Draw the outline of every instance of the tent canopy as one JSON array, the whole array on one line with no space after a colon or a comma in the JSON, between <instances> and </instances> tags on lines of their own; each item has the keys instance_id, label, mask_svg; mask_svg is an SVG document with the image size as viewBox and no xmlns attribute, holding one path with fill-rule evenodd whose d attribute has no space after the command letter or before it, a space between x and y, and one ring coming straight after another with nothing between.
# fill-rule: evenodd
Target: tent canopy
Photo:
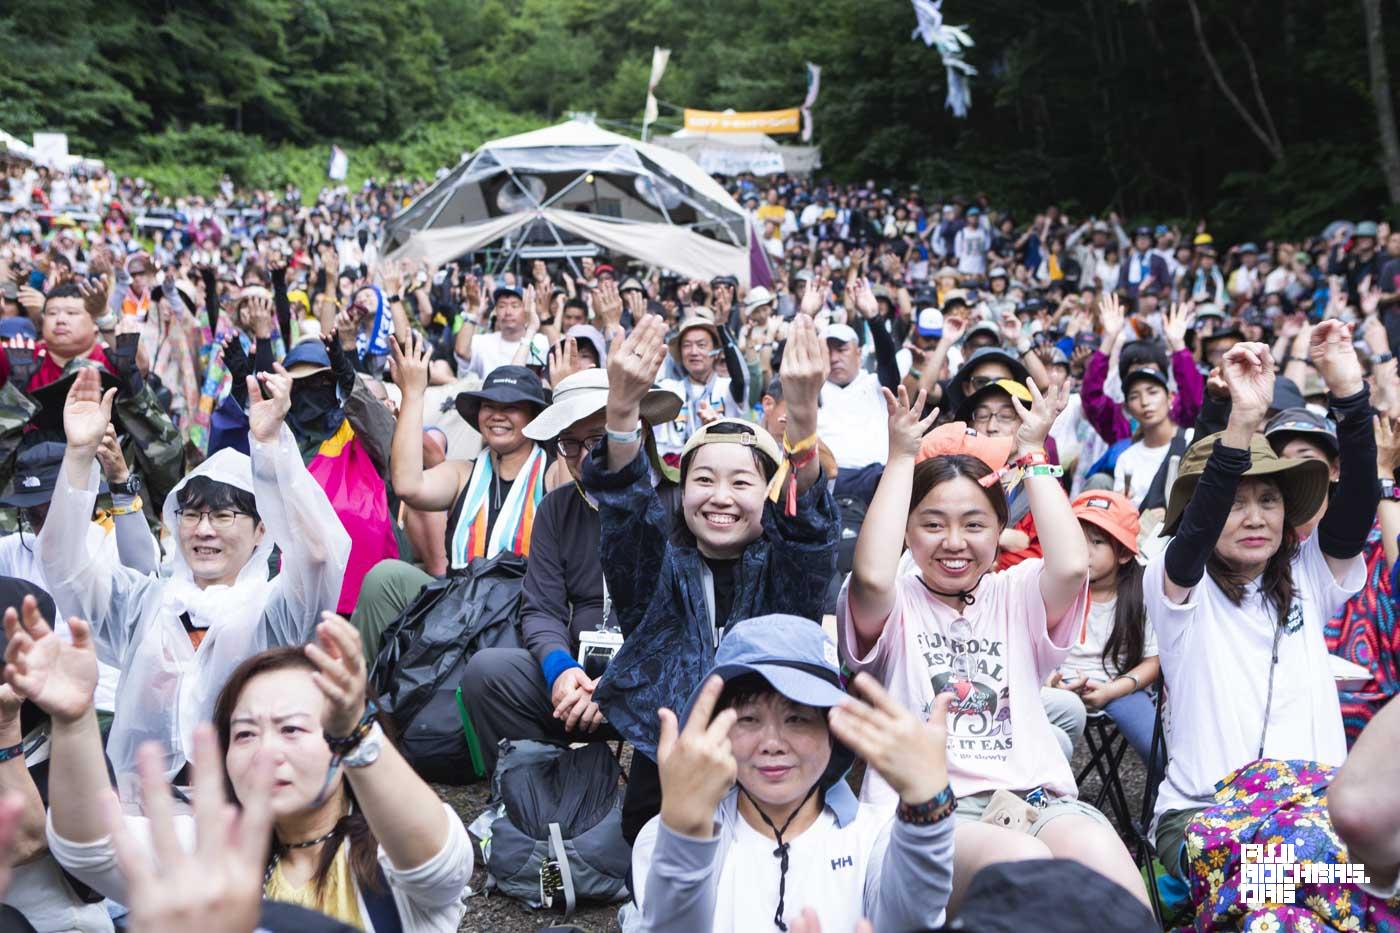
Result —
<instances>
[{"instance_id":1,"label":"tent canopy","mask_svg":"<svg viewBox=\"0 0 1400 933\"><path fill-rule=\"evenodd\" d=\"M783 173L806 175L821 167L820 148L813 146L782 145L764 133L703 133L682 129L674 134L656 139L657 144L690 157L707 173L732 176L744 173L767 175Z\"/></svg>"},{"instance_id":2,"label":"tent canopy","mask_svg":"<svg viewBox=\"0 0 1400 933\"><path fill-rule=\"evenodd\" d=\"M750 233L747 215L728 193L685 155L601 129L588 121L575 120L490 142L477 149L387 224L387 246L398 256L447 260L505 238L507 255L514 256L523 247L557 247L562 253L570 244L591 243L697 278L729 273L749 281Z\"/></svg>"}]
</instances>

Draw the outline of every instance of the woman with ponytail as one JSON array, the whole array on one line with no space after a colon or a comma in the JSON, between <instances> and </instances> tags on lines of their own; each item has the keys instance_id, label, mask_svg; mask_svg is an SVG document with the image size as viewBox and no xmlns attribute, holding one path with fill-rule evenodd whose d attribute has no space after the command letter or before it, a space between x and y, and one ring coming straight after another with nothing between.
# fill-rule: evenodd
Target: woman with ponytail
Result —
<instances>
[{"instance_id":1,"label":"woman with ponytail","mask_svg":"<svg viewBox=\"0 0 1400 933\"><path fill-rule=\"evenodd\" d=\"M1077 496L1071 507L1079 520L1089 552L1091 606L1083 625L1074 634L1069 651L1050 684L1076 693L1088 709L1107 713L1145 762L1148 758L1155 721L1155 704L1146 689L1160 676L1155 637L1146 619L1143 592L1143 567L1138 561L1139 514L1131 499L1111 491L1090 491Z\"/></svg>"}]
</instances>

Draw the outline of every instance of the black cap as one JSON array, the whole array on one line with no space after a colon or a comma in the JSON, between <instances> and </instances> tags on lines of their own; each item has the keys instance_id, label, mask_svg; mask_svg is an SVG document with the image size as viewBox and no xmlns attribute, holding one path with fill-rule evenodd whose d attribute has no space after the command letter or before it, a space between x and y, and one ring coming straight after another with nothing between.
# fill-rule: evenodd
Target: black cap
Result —
<instances>
[{"instance_id":1,"label":"black cap","mask_svg":"<svg viewBox=\"0 0 1400 933\"><path fill-rule=\"evenodd\" d=\"M1029 374L1025 366L1015 354L999 347L983 347L970 354L955 374L949 386L947 405L954 410L961 404L964 398L961 387L963 383L977 366L987 362L1002 362L1011 370L1013 380L1023 384L1029 379Z\"/></svg>"},{"instance_id":2,"label":"black cap","mask_svg":"<svg viewBox=\"0 0 1400 933\"><path fill-rule=\"evenodd\" d=\"M504 405L515 404L526 404L534 406L536 415L549 405L549 400L539 377L527 367L508 365L498 367L489 373L480 389L461 393L456 398L456 407L460 415L474 430L478 429L479 407L483 401Z\"/></svg>"},{"instance_id":3,"label":"black cap","mask_svg":"<svg viewBox=\"0 0 1400 933\"><path fill-rule=\"evenodd\" d=\"M1327 449L1331 457L1339 455L1339 445L1336 425L1331 419L1319 415L1307 408L1299 406L1281 410L1267 423L1264 433L1271 446L1279 453L1289 437L1295 435L1305 435Z\"/></svg>"},{"instance_id":4,"label":"black cap","mask_svg":"<svg viewBox=\"0 0 1400 933\"><path fill-rule=\"evenodd\" d=\"M512 296L523 301L524 297L522 291L517 288L503 285L496 288L493 294L493 304L497 303L504 297Z\"/></svg>"},{"instance_id":5,"label":"black cap","mask_svg":"<svg viewBox=\"0 0 1400 933\"><path fill-rule=\"evenodd\" d=\"M1133 382L1147 380L1152 381L1160 385L1170 392L1170 385L1167 376L1154 364L1144 363L1133 367L1121 375L1122 388L1125 394Z\"/></svg>"},{"instance_id":6,"label":"black cap","mask_svg":"<svg viewBox=\"0 0 1400 933\"><path fill-rule=\"evenodd\" d=\"M15 508L28 508L48 503L54 494L66 447L64 443L48 441L35 444L21 451L17 456L12 488L8 495L0 498L0 505Z\"/></svg>"}]
</instances>

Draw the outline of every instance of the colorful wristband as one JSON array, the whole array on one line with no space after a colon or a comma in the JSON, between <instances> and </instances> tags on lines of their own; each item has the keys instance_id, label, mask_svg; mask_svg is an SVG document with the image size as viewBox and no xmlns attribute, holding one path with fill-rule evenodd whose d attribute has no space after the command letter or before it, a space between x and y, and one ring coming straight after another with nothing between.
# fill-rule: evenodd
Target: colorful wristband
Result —
<instances>
[{"instance_id":1,"label":"colorful wristband","mask_svg":"<svg viewBox=\"0 0 1400 933\"><path fill-rule=\"evenodd\" d=\"M1060 465L1047 464L1043 463L1025 467L1024 472L1025 476L1047 476L1058 478L1063 477L1063 469Z\"/></svg>"},{"instance_id":2,"label":"colorful wristband","mask_svg":"<svg viewBox=\"0 0 1400 933\"><path fill-rule=\"evenodd\" d=\"M618 432L607 428L606 435L610 443L623 444L627 444L634 443L640 440L642 435L642 427L639 420L637 427L629 432Z\"/></svg>"},{"instance_id":3,"label":"colorful wristband","mask_svg":"<svg viewBox=\"0 0 1400 933\"><path fill-rule=\"evenodd\" d=\"M933 825L949 817L956 811L957 801L949 784L931 799L921 804L911 805L901 801L896 812L897 819L902 822L914 825Z\"/></svg>"},{"instance_id":4,"label":"colorful wristband","mask_svg":"<svg viewBox=\"0 0 1400 933\"><path fill-rule=\"evenodd\" d=\"M140 496L133 496L130 504L126 506L115 506L109 511L109 515L115 517L140 512L143 508L144 503Z\"/></svg>"},{"instance_id":5,"label":"colorful wristband","mask_svg":"<svg viewBox=\"0 0 1400 933\"><path fill-rule=\"evenodd\" d=\"M0 762L8 761L19 757L23 755L23 743L18 743L8 747L0 748Z\"/></svg>"}]
</instances>

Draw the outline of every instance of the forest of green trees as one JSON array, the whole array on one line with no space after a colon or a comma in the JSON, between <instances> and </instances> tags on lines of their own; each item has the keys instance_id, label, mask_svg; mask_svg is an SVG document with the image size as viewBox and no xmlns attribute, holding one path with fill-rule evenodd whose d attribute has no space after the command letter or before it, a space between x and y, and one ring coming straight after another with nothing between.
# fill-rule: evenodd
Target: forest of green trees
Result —
<instances>
[{"instance_id":1,"label":"forest of green trees","mask_svg":"<svg viewBox=\"0 0 1400 933\"><path fill-rule=\"evenodd\" d=\"M573 109L625 124L639 124L653 45L674 50L657 96L668 104L740 110L796 106L805 92L804 61L823 67L822 93L815 109L816 140L832 177L902 179L933 193L982 191L1023 211L1055 199L1076 212L1117 209L1187 220L1208 213L1216 230L1291 231L1338 216L1383 215L1400 195L1400 151L1383 143L1395 137L1387 56L1400 48L1400 4L1352 0L944 0L947 22L966 26L977 43L967 57L977 67L970 118L956 121L944 108L945 79L936 53L911 37L916 18L906 0L58 0L25 0L0 11L0 32L10 40L0 59L0 128L25 137L37 130L66 130L76 150L154 179L167 191L207 186L226 170L248 184L318 183L331 142L350 151L352 182L370 174L428 175L486 138L548 123ZM662 123L680 117L663 105Z\"/></svg>"}]
</instances>

